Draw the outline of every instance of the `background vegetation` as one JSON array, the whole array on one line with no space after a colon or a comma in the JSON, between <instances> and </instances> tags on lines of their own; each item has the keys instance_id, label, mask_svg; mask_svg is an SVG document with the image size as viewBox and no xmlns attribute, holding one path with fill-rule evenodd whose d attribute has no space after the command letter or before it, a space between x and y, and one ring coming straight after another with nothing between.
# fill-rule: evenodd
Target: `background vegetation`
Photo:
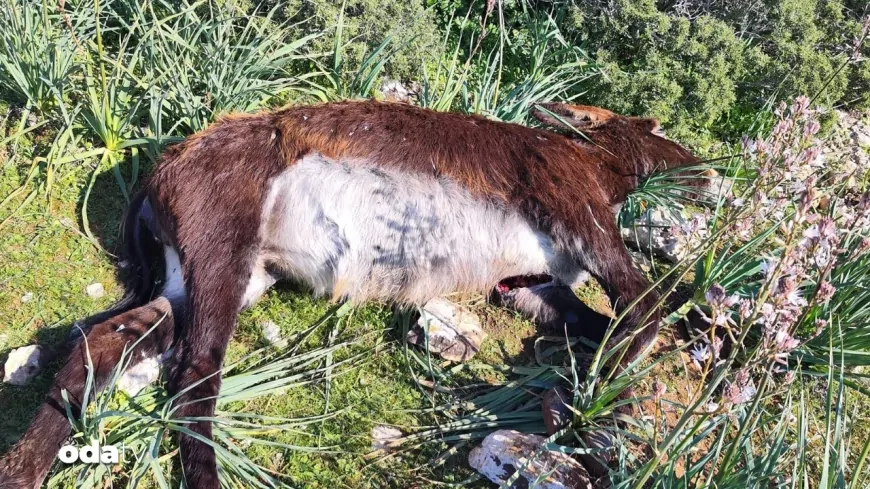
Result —
<instances>
[{"instance_id":1,"label":"background vegetation","mask_svg":"<svg viewBox=\"0 0 870 489\"><path fill-rule=\"evenodd\" d=\"M683 242L682 261L673 267L653 266L649 273L676 298L661 345L619 376L602 370L602 359L619 352L594 352L589 376L575 368L580 344L539 336L532 325L471 297L463 300L482 315L492 338L474 361L464 365L442 363L402 342L411 315L382 306L333 310L292 287L273 291L243 317L231 350L217 439L223 478L230 487L435 487L448 484L488 487L467 466L463 456L481 438L498 427L541 433L540 392L557 384L574 394L574 423L548 439L549 447L580 455L590 453L581 435L591 430L609 430L617 440L611 480L615 487L865 487L870 434L858 421L870 412L864 368L870 360L866 321L870 312L867 171L816 159L835 107L858 110L870 105L866 7L861 1L785 0L694 1L594 0L584 2L417 0L377 2L366 0L285 2L129 0L11 0L0 6L0 101L4 114L0 136L0 353L33 341L51 347L61 343L75 320L106 306L120 292L114 281L116 230L125 203L165 146L206 126L222 113L357 97L384 97L382 81L395 78L411 91L410 102L435 109L479 113L509 122L528 123L528 110L536 100L570 100L661 119L669 136L693 148L738 182L734 196L710 195L706 214L675 233ZM172 403L159 384L132 398L114 390L101 394L91 411L74 420L77 440L125 443L133 456L114 474L95 466L56 466L50 486L102 486L107 478L119 485L169 488L179 477L171 433L184 427L169 416ZM6 449L23 430L51 379L51 368L32 387L0 386L0 449ZM647 182L626 208L625 223L655 204L685 213L701 204L674 196L675 184L665 175ZM370 454L370 429L377 424L396 424L405 433L392 454ZM616 395L629 383L636 385L640 414L613 427ZM692 310L716 326L680 336L675 325ZM267 347L259 326L275 321L292 347ZM609 307L593 284L580 295L597 308ZM106 285L108 297L92 300L83 289L97 280ZM736 345L729 352L719 349L716 332Z\"/></svg>"}]
</instances>

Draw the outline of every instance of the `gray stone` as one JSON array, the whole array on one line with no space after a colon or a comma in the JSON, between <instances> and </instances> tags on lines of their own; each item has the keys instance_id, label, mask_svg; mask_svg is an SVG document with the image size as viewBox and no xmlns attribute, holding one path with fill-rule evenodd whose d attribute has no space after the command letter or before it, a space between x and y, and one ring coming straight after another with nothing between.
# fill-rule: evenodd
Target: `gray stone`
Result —
<instances>
[{"instance_id":1,"label":"gray stone","mask_svg":"<svg viewBox=\"0 0 870 489\"><path fill-rule=\"evenodd\" d=\"M420 318L415 326L409 331L407 340L411 343L425 348L427 339L430 352L438 354L443 358L451 361L462 362L469 360L478 352L482 343L487 336L481 327L479 318L472 312L443 298L437 298L428 302L422 309ZM423 332L428 331L428 335Z\"/></svg>"},{"instance_id":2,"label":"gray stone","mask_svg":"<svg viewBox=\"0 0 870 489\"><path fill-rule=\"evenodd\" d=\"M400 82L396 80L385 80L379 89L387 101L395 102L412 103L412 92Z\"/></svg>"},{"instance_id":3,"label":"gray stone","mask_svg":"<svg viewBox=\"0 0 870 489\"><path fill-rule=\"evenodd\" d=\"M855 142L858 146L866 148L870 148L870 130L867 128L863 128L866 130L860 130L857 128L853 130L852 137Z\"/></svg>"},{"instance_id":4,"label":"gray stone","mask_svg":"<svg viewBox=\"0 0 870 489\"><path fill-rule=\"evenodd\" d=\"M686 221L682 217L659 209L653 209L636 220L633 226L621 228L621 234L624 241L636 248L648 253L652 253L669 261L675 263L679 260L675 250L674 241L671 237L670 227L678 225Z\"/></svg>"},{"instance_id":5,"label":"gray stone","mask_svg":"<svg viewBox=\"0 0 870 489\"><path fill-rule=\"evenodd\" d=\"M403 433L398 429L388 426L374 426L371 431L372 442L371 447L371 451L382 451L387 452L391 451L395 442L403 437Z\"/></svg>"},{"instance_id":6,"label":"gray stone","mask_svg":"<svg viewBox=\"0 0 870 489\"><path fill-rule=\"evenodd\" d=\"M509 487L517 488L524 487L535 487L539 489L592 489L589 474L580 462L561 452L546 450L542 448L546 438L531 434L525 434L511 430L498 430L487 436L480 445L472 450L469 455L469 465L495 484L503 484L519 470L520 474L516 482Z\"/></svg>"},{"instance_id":7,"label":"gray stone","mask_svg":"<svg viewBox=\"0 0 870 489\"><path fill-rule=\"evenodd\" d=\"M41 366L42 348L37 345L29 345L11 351L4 365L4 382L15 385L22 386L28 384L39 373Z\"/></svg>"},{"instance_id":8,"label":"gray stone","mask_svg":"<svg viewBox=\"0 0 870 489\"><path fill-rule=\"evenodd\" d=\"M280 329L278 325L271 321L267 321L261 324L261 329L263 337L272 345L278 346L282 346L286 343L283 339Z\"/></svg>"},{"instance_id":9,"label":"gray stone","mask_svg":"<svg viewBox=\"0 0 870 489\"><path fill-rule=\"evenodd\" d=\"M725 176L716 174L716 175L708 178L707 184L705 190L709 193L711 198L726 197L732 194L734 189L734 180Z\"/></svg>"},{"instance_id":10,"label":"gray stone","mask_svg":"<svg viewBox=\"0 0 870 489\"><path fill-rule=\"evenodd\" d=\"M97 299L101 298L105 295L105 291L104 287L100 282L90 284L86 288L86 292L89 297L93 299Z\"/></svg>"}]
</instances>

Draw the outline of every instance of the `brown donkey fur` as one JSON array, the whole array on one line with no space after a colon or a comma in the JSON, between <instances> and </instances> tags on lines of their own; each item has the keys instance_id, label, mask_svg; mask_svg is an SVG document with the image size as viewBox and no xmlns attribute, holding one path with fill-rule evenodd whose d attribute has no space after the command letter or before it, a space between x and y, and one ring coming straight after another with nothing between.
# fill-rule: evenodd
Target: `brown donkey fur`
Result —
<instances>
[{"instance_id":1,"label":"brown donkey fur","mask_svg":"<svg viewBox=\"0 0 870 489\"><path fill-rule=\"evenodd\" d=\"M139 250L156 242L166 250L164 295L183 307L174 314L178 329L168 387L175 394L208 377L179 399L178 417L212 417L220 384L219 371L239 313L278 278L296 278L336 298L388 300L413 303L456 289L487 289L509 275L546 273L569 285L587 271L603 285L618 313L637 298L639 302L619 325L611 344L631 337L624 361L632 359L656 336L659 316L654 292L641 296L650 284L632 263L615 224L615 212L641 179L656 170L696 164L698 160L682 147L659 136L655 120L620 116L601 108L545 103L532 114L553 130L535 129L468 115L436 112L402 104L370 102L343 102L228 117L166 151L163 160L129 210L127 237L143 271L139 291L148 291L152 280L148 272L161 258ZM218 488L215 454L207 445L185 435L179 438L186 486L205 489ZM31 470L10 463L10 454L0 462L0 487L34 487L49 468L44 463ZM56 407L46 405L36 419L43 424L66 425ZM431 252L428 234L446 233L446 253ZM347 205L317 199L335 190L336 200L365 195ZM210 439L211 424L199 421L189 428ZM582 325L571 334L604 330L601 324ZM12 448L12 458L31 449L32 440ZM426 250L416 254L409 242L412 233ZM361 208L351 219L336 217L349 207ZM505 239L490 228L492 220L505 228ZM369 288L359 284L360 276L382 285ZM59 441L53 439L45 457L53 457ZM384 250L382 238L398 248ZM513 236L532 237L516 245ZM451 281L441 276L452 274L464 276ZM355 233L371 233L356 242ZM593 318L606 325L610 318Z\"/></svg>"}]
</instances>

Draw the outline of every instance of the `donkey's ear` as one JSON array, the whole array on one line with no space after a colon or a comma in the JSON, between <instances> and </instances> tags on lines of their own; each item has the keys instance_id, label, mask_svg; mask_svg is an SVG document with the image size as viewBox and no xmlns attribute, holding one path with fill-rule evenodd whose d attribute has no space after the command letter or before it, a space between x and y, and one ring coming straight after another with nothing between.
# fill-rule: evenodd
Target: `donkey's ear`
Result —
<instances>
[{"instance_id":1,"label":"donkey's ear","mask_svg":"<svg viewBox=\"0 0 870 489\"><path fill-rule=\"evenodd\" d=\"M641 129L649 132L657 136L661 137L665 137L665 133L660 124L658 120L653 118L633 118L632 121L635 125Z\"/></svg>"},{"instance_id":2,"label":"donkey's ear","mask_svg":"<svg viewBox=\"0 0 870 489\"><path fill-rule=\"evenodd\" d=\"M560 103L540 103L535 105L531 112L532 116L544 124L556 128L565 128L565 123L577 129L584 129L593 128L601 125L611 119L618 117L615 113L599 107L575 105ZM551 115L554 114L559 117Z\"/></svg>"}]
</instances>

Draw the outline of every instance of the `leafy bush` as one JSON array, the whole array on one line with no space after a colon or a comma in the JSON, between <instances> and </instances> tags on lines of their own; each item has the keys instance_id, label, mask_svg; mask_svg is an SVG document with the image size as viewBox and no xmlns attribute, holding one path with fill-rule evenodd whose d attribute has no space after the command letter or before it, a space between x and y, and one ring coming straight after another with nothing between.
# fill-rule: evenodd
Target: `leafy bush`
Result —
<instances>
[{"instance_id":1,"label":"leafy bush","mask_svg":"<svg viewBox=\"0 0 870 489\"><path fill-rule=\"evenodd\" d=\"M828 106L843 103L867 104L868 69L865 64L857 63L838 71L851 54L851 42L860 31L860 19L865 9L838 1L794 0L715 2L684 0L673 2L657 2L653 0L615 0L590 2L569 6L571 23L566 27L605 67L604 76L592 81L588 101L628 113L656 116L666 123L675 137L702 149L723 137L735 137L751 129L757 112L769 103L802 94L820 94L819 101ZM863 55L870 53L865 45Z\"/></svg>"},{"instance_id":2,"label":"leafy bush","mask_svg":"<svg viewBox=\"0 0 870 489\"><path fill-rule=\"evenodd\" d=\"M64 95L71 78L78 70L75 49L78 44L88 41L92 32L92 20L83 15L65 16L62 21L53 15L49 18L45 10L27 1L16 0L7 2L0 8L0 88L12 96L13 100L41 113L57 107L63 108Z\"/></svg>"},{"instance_id":3,"label":"leafy bush","mask_svg":"<svg viewBox=\"0 0 870 489\"><path fill-rule=\"evenodd\" d=\"M310 45L310 52L324 54L331 52L336 34L335 27L343 8L344 14L343 37L347 43L344 47L347 71L353 72L359 69L367 55L377 47L387 37L391 38L393 46L400 48L386 63L386 74L391 77L404 80L421 79L423 72L423 67L436 61L440 55L441 34L432 12L426 8L423 0L404 0L392 1L370 0L349 0L342 2L331 0L291 0L283 3L285 15L294 22L304 22L296 27L296 37L317 33L325 34Z\"/></svg>"}]
</instances>

